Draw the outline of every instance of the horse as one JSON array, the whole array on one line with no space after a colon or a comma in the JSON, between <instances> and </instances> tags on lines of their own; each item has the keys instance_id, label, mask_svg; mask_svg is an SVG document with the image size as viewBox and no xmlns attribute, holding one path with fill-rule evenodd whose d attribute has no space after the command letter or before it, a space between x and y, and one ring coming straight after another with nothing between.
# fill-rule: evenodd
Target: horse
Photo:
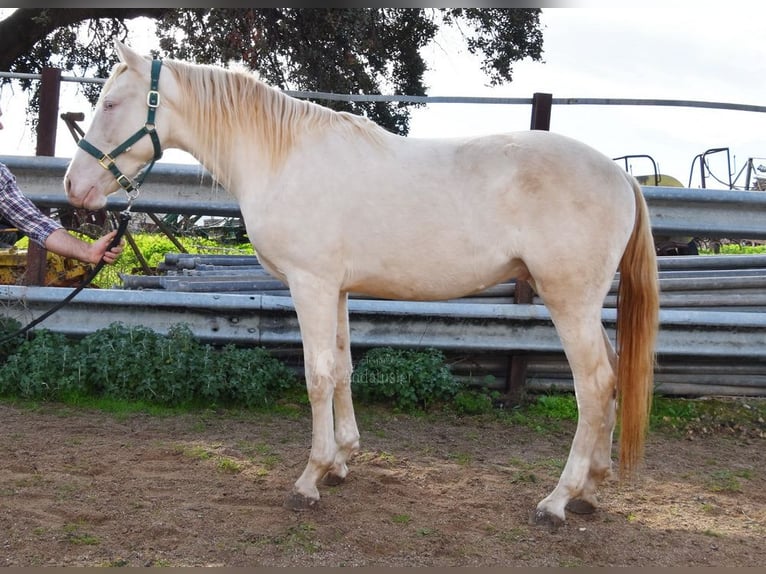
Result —
<instances>
[{"instance_id":1,"label":"horse","mask_svg":"<svg viewBox=\"0 0 766 574\"><path fill-rule=\"evenodd\" d=\"M561 525L567 512L595 512L597 486L614 475L611 454L615 424L620 422L619 469L621 478L633 476L643 460L648 417L651 408L659 300L656 258L647 206L637 181L600 152L573 138L540 129L461 138L412 138L393 134L366 118L288 96L244 70L143 56L119 41L114 44L119 59L102 89L91 124L70 162L63 181L69 203L95 211L106 206L107 196L123 188L132 200L142 178L165 149L177 148L192 154L238 202L250 241L265 269L288 285L301 332L307 390L313 418L309 461L285 499L285 507L302 511L318 505L321 484L338 485L347 477L349 460L361 445L351 394L352 367L347 304L349 292L396 300L444 300L468 295L513 278L529 282L549 311L572 372L579 416L567 461L555 488L530 511L530 523ZM600 319L603 302L619 270L616 346L612 343Z\"/></svg>"}]
</instances>

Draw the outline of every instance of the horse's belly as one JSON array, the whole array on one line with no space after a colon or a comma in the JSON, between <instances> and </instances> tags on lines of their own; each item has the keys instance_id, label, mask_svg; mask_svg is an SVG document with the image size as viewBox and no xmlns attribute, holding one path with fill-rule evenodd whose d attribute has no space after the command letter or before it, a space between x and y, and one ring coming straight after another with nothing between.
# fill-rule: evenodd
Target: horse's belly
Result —
<instances>
[{"instance_id":1,"label":"horse's belly","mask_svg":"<svg viewBox=\"0 0 766 574\"><path fill-rule=\"evenodd\" d=\"M436 301L463 297L483 290L513 277L527 278L529 274L520 260L512 260L500 265L486 266L478 270L474 265L471 269L456 265L443 264L437 268L426 265L416 266L386 266L378 272L368 272L348 282L344 288L348 291L368 296L388 299L426 301Z\"/></svg>"}]
</instances>

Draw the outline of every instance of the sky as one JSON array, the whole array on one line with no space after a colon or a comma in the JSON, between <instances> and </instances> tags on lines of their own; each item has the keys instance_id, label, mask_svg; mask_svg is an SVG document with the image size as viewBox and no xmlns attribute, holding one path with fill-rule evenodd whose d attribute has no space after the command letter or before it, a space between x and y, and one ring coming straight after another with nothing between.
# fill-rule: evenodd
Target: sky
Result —
<instances>
[{"instance_id":1,"label":"sky","mask_svg":"<svg viewBox=\"0 0 766 574\"><path fill-rule=\"evenodd\" d=\"M442 35L423 52L430 68L425 78L430 96L464 96L530 98L536 92L550 93L556 98L668 99L766 105L766 44L763 33L766 22L766 3L714 2L681 3L669 1L631 5L601 4L569 8L542 8L541 22L544 42L543 62L524 61L514 64L513 83L491 88L477 58L468 54L453 31ZM758 158L755 165L766 164L766 113L694 108L641 106L553 105L550 130L582 140L610 157L639 154L652 155L662 173L675 177L685 185L700 187L698 167L692 172L693 158L711 148L729 148L734 177L750 157ZM446 137L489 134L530 128L531 106L516 104L468 104L440 103L413 110L410 128L411 137ZM17 87L1 89L0 100L5 128L0 134L0 155L34 155L34 135L24 121L25 94ZM62 83L61 111L85 112L84 128L88 126L93 111L71 82ZM71 157L77 147L62 122L58 128L56 156ZM726 154L708 156L713 175L727 180ZM636 176L652 172L648 160L631 160L630 169ZM182 152L167 152L162 161L182 163L194 160ZM137 32L127 41L139 50L147 43L147 35ZM710 178L706 187L723 187ZM735 182L744 186L744 175Z\"/></svg>"}]
</instances>

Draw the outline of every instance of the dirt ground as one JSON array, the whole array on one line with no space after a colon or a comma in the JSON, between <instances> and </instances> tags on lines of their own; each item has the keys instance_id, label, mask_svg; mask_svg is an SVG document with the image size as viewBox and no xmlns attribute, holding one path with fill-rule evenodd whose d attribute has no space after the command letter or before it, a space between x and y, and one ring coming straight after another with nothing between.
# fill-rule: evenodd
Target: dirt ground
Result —
<instances>
[{"instance_id":1,"label":"dirt ground","mask_svg":"<svg viewBox=\"0 0 766 574\"><path fill-rule=\"evenodd\" d=\"M298 514L283 507L283 500L305 465L309 450L310 420L306 408L289 415L206 412L171 416L117 415L57 405L29 408L0 404L0 566L337 566L341 565L584 566L761 566L766 563L766 428L702 429L697 432L652 431L648 442L645 471L634 484L609 483L600 490L601 507L592 515L568 515L567 524L554 531L528 524L528 512L554 487L571 443L573 424L537 430L483 417L462 418L452 415L405 416L370 407L357 409L363 443L345 485L323 488L319 508Z\"/></svg>"}]
</instances>

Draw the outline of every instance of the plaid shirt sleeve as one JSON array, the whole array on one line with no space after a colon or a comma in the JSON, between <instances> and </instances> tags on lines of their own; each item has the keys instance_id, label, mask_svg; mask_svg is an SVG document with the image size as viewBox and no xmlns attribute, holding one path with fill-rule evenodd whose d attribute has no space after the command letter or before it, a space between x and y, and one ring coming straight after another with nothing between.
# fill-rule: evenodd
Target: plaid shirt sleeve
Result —
<instances>
[{"instance_id":1,"label":"plaid shirt sleeve","mask_svg":"<svg viewBox=\"0 0 766 574\"><path fill-rule=\"evenodd\" d=\"M26 234L29 238L40 246L44 246L45 242L51 233L63 227L58 223L44 214L26 197L19 190L15 177L4 164L0 163L0 213L6 220Z\"/></svg>"}]
</instances>

